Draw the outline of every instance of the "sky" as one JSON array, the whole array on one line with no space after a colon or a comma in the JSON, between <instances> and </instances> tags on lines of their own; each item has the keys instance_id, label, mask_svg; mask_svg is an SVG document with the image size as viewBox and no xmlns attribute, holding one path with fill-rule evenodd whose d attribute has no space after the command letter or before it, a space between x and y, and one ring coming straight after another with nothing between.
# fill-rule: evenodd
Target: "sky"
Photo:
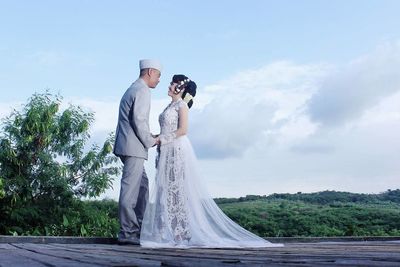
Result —
<instances>
[{"instance_id":1,"label":"sky","mask_svg":"<svg viewBox=\"0 0 400 267\"><path fill-rule=\"evenodd\" d=\"M91 130L93 142L100 143L116 128L119 101L124 92L138 77L138 60L145 58L159 59L164 67L159 85L152 92L150 126L153 133L159 132L158 116L169 102L167 88L173 74L183 73L198 84L194 107L190 111L188 135L196 151L205 185L213 197L237 197L252 194L264 195L287 192L291 193L330 190L370 193L377 193L400 187L400 19L398 19L399 1L380 0L312 1L255 1L153 1L0 1L0 118L4 118L14 108L19 108L33 93L49 91L64 96L64 105L72 104L79 105L95 113L96 120ZM154 179L155 151L151 150L145 166L151 183ZM119 191L119 177L115 178L114 187L101 196L117 199Z\"/></svg>"}]
</instances>

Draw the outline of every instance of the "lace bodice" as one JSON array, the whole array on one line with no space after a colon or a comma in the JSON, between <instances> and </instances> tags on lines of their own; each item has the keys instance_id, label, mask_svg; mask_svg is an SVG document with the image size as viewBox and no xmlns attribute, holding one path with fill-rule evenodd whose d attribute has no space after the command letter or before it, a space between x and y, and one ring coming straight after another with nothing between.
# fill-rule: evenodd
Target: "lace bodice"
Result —
<instances>
[{"instance_id":1,"label":"lace bodice","mask_svg":"<svg viewBox=\"0 0 400 267\"><path fill-rule=\"evenodd\" d=\"M188 105L181 99L178 100L170 103L159 116L159 122L160 126L161 134L165 136L169 135L178 129L179 116L178 112L180 108L186 105Z\"/></svg>"}]
</instances>

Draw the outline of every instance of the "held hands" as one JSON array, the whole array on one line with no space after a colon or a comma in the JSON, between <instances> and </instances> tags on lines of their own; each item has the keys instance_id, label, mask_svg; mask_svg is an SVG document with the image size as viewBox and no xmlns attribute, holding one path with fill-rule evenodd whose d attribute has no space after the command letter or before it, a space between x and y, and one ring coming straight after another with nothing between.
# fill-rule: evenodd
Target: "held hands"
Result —
<instances>
[{"instance_id":1,"label":"held hands","mask_svg":"<svg viewBox=\"0 0 400 267\"><path fill-rule=\"evenodd\" d=\"M171 132L171 133L160 135L161 134L155 135L152 134L152 137L155 138L155 144L154 142L153 147L157 145L164 145L172 142L178 137L176 132Z\"/></svg>"},{"instance_id":2,"label":"held hands","mask_svg":"<svg viewBox=\"0 0 400 267\"><path fill-rule=\"evenodd\" d=\"M152 137L155 138L155 142L153 146L153 147L157 145L158 146L161 144L159 134L155 135L152 134Z\"/></svg>"},{"instance_id":3,"label":"held hands","mask_svg":"<svg viewBox=\"0 0 400 267\"><path fill-rule=\"evenodd\" d=\"M156 141L155 145L158 145L158 147L161 143L160 137L156 137Z\"/></svg>"},{"instance_id":4,"label":"held hands","mask_svg":"<svg viewBox=\"0 0 400 267\"><path fill-rule=\"evenodd\" d=\"M156 170L158 168L158 164L160 155L160 147L161 143L160 139L159 134L155 135L152 134L152 137L155 138L155 142L153 146L157 146L157 155L155 161L155 166Z\"/></svg>"}]
</instances>

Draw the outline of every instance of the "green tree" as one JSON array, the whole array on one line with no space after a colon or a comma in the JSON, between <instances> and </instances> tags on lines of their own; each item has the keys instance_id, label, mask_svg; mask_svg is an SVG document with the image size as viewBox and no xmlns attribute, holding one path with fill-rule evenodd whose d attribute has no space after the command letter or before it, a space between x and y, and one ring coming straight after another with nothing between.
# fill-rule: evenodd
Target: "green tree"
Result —
<instances>
[{"instance_id":1,"label":"green tree","mask_svg":"<svg viewBox=\"0 0 400 267\"><path fill-rule=\"evenodd\" d=\"M3 186L3 181L1 177L0 178L0 199L4 197L5 193Z\"/></svg>"},{"instance_id":2,"label":"green tree","mask_svg":"<svg viewBox=\"0 0 400 267\"><path fill-rule=\"evenodd\" d=\"M61 97L52 95L47 92L43 94L34 94L23 107L21 111L15 110L1 123L0 142L0 180L0 195L3 186L3 196L0 200L0 234L16 233L41 234L46 233L45 228L50 225L57 226L62 224L82 197L93 197L98 196L108 188L112 186L112 179L121 171L116 164L117 159L112 153L112 145L113 135L109 136L102 146L93 145L88 149L89 129L94 120L93 113L84 111L79 107L72 105L60 112Z\"/></svg>"}]
</instances>

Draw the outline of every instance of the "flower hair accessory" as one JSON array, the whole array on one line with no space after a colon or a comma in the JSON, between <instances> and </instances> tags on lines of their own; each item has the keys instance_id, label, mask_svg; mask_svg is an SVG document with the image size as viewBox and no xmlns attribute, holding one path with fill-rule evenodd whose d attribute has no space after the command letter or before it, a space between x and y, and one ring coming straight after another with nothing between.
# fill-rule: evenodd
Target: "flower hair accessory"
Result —
<instances>
[{"instance_id":1,"label":"flower hair accessory","mask_svg":"<svg viewBox=\"0 0 400 267\"><path fill-rule=\"evenodd\" d=\"M174 92L175 94L179 94L184 88L186 84L190 82L190 79L188 78L186 79L185 79L177 83L177 87L176 85Z\"/></svg>"},{"instance_id":2,"label":"flower hair accessory","mask_svg":"<svg viewBox=\"0 0 400 267\"><path fill-rule=\"evenodd\" d=\"M188 102L193 99L193 96L191 94L187 93L185 97L183 99L186 103L190 103Z\"/></svg>"}]
</instances>

